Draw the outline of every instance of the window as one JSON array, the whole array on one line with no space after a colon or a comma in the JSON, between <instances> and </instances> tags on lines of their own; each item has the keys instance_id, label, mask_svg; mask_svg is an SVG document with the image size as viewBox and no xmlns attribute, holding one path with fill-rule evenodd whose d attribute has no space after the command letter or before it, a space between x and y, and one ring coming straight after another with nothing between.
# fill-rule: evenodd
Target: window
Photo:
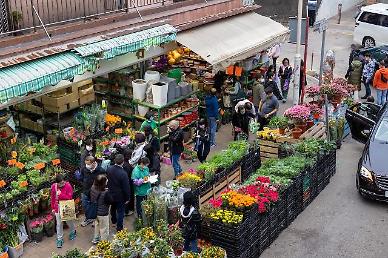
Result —
<instances>
[{"instance_id":1,"label":"window","mask_svg":"<svg viewBox=\"0 0 388 258\"><path fill-rule=\"evenodd\" d=\"M375 140L383 142L388 142L388 118L384 118L381 122L381 123L378 128L374 138Z\"/></svg>"},{"instance_id":2,"label":"window","mask_svg":"<svg viewBox=\"0 0 388 258\"><path fill-rule=\"evenodd\" d=\"M382 15L374 13L367 12L363 12L359 19L360 22L363 22L376 25L380 25L381 23L381 19Z\"/></svg>"},{"instance_id":3,"label":"window","mask_svg":"<svg viewBox=\"0 0 388 258\"><path fill-rule=\"evenodd\" d=\"M388 16L386 15L382 15L382 21L381 25L385 27L388 27Z\"/></svg>"}]
</instances>

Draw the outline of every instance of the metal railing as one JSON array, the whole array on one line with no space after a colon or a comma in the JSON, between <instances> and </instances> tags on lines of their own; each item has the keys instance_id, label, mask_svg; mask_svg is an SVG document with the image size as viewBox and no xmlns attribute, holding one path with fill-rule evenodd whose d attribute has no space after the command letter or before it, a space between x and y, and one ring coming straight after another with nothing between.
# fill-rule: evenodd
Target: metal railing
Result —
<instances>
[{"instance_id":1,"label":"metal railing","mask_svg":"<svg viewBox=\"0 0 388 258\"><path fill-rule=\"evenodd\" d=\"M154 5L161 6L168 0L0 0L0 35L6 35L34 30L47 26L57 25L63 23L73 22L81 20L86 20L96 18L105 15L118 12L127 12L131 9Z\"/></svg>"}]
</instances>

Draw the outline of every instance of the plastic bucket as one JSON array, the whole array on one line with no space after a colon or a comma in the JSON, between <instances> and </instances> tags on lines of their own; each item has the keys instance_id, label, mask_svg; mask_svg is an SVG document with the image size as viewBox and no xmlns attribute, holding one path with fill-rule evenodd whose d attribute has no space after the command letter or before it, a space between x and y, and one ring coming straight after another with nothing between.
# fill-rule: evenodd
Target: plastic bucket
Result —
<instances>
[{"instance_id":1,"label":"plastic bucket","mask_svg":"<svg viewBox=\"0 0 388 258\"><path fill-rule=\"evenodd\" d=\"M147 83L148 82L151 80L158 81L159 83L160 79L160 73L157 71L153 71L149 70L145 72L144 79Z\"/></svg>"},{"instance_id":2,"label":"plastic bucket","mask_svg":"<svg viewBox=\"0 0 388 258\"><path fill-rule=\"evenodd\" d=\"M167 77L168 75L168 77L176 79L177 84L178 83L181 81L182 74L182 70L179 68L175 69L169 70Z\"/></svg>"},{"instance_id":3,"label":"plastic bucket","mask_svg":"<svg viewBox=\"0 0 388 258\"><path fill-rule=\"evenodd\" d=\"M159 106L163 106L167 104L168 85L167 83L163 82L157 82L152 85L153 103L155 105Z\"/></svg>"},{"instance_id":4,"label":"plastic bucket","mask_svg":"<svg viewBox=\"0 0 388 258\"><path fill-rule=\"evenodd\" d=\"M149 110L149 108L147 107L143 107L145 106L138 105L138 112L140 116L144 117Z\"/></svg>"},{"instance_id":5,"label":"plastic bucket","mask_svg":"<svg viewBox=\"0 0 388 258\"><path fill-rule=\"evenodd\" d=\"M133 94L133 98L137 100L143 101L145 98L145 96L147 85L146 81L141 79L137 79L133 81L132 80Z\"/></svg>"}]
</instances>

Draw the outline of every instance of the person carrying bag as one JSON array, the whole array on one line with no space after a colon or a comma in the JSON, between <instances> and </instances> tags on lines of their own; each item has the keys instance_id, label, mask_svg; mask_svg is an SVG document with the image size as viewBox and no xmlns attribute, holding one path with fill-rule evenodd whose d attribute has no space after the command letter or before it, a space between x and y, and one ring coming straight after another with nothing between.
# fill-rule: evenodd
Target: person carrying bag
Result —
<instances>
[{"instance_id":1,"label":"person carrying bag","mask_svg":"<svg viewBox=\"0 0 388 258\"><path fill-rule=\"evenodd\" d=\"M55 183L51 187L51 207L52 211L55 215L56 221L57 241L56 242L57 248L62 248L64 242L63 237L63 221L66 221L70 229L69 240L75 240L76 236L76 231L74 225L74 220L76 216L75 211L75 204L73 198L73 189L69 182L65 181L63 175L59 174L56 176Z\"/></svg>"}]
</instances>

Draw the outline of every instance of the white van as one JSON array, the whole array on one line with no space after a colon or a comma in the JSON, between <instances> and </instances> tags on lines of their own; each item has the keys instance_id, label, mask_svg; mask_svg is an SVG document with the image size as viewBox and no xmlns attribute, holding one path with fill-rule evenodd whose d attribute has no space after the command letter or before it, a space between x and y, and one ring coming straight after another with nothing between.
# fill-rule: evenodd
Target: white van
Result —
<instances>
[{"instance_id":1,"label":"white van","mask_svg":"<svg viewBox=\"0 0 388 258\"><path fill-rule=\"evenodd\" d=\"M360 12L356 18L356 23L354 33L354 41L362 45L367 48L377 46L384 45L388 45L388 4L380 3L362 7Z\"/></svg>"}]
</instances>

